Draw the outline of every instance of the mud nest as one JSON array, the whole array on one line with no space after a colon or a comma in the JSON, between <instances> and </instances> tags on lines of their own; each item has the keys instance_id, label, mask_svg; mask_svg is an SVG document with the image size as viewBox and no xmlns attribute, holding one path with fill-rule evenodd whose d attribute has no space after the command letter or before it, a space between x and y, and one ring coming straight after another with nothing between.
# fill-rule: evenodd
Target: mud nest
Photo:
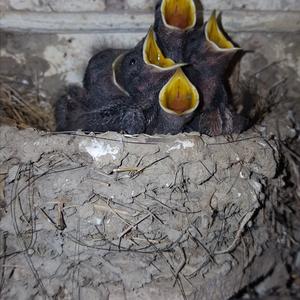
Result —
<instances>
[{"instance_id":1,"label":"mud nest","mask_svg":"<svg viewBox=\"0 0 300 300\"><path fill-rule=\"evenodd\" d=\"M285 94L285 80L275 83L267 89L264 82L252 76L247 84L239 84L236 102L241 111L249 108L239 105L242 98L252 99L249 115L260 124L242 135L212 138L196 134L169 136L129 136L112 133L97 135L78 132L67 135L52 132L54 123L50 101L34 88L30 90L25 83L17 83L6 78L1 80L0 91L1 126L0 133L0 264L1 268L0 293L6 299L41 297L63 299L81 297L93 299L124 299L124 295L131 299L240 299L244 296L272 295L291 296L299 294L299 235L300 197L299 152L299 125L296 118L281 102ZM31 127L46 131L40 133Z\"/></svg>"}]
</instances>

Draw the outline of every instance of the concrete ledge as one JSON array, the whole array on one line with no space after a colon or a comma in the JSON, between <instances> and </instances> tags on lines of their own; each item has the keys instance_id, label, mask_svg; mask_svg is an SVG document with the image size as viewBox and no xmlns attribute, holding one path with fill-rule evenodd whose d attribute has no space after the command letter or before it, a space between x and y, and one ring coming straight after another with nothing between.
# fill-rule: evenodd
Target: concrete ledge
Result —
<instances>
[{"instance_id":1,"label":"concrete ledge","mask_svg":"<svg viewBox=\"0 0 300 300\"><path fill-rule=\"evenodd\" d=\"M35 0L2 0L1 4L5 10L26 11L49 12L77 12L89 10L90 11L104 11L106 7L105 0L87 0L83 1L79 0L63 0L65 1L57 0L45 0L41 1Z\"/></svg>"},{"instance_id":2,"label":"concrete ledge","mask_svg":"<svg viewBox=\"0 0 300 300\"><path fill-rule=\"evenodd\" d=\"M153 14L116 14L94 13L45 13L23 12L3 12L0 15L0 29L13 31L55 33L88 33L95 32L99 33L104 32L140 32L147 31L150 25L153 21ZM227 11L223 17L223 23L225 28L230 32L249 32L296 33L300 32L300 12L268 12L246 11ZM205 18L210 14L207 11Z\"/></svg>"},{"instance_id":3,"label":"concrete ledge","mask_svg":"<svg viewBox=\"0 0 300 300\"><path fill-rule=\"evenodd\" d=\"M155 6L156 0L123 0L115 1L93 0L87 0L83 1L77 0L41 0L43 1L35 0L1 0L0 9L10 11L22 11L55 12L73 12L77 11L86 12L105 11L103 10L115 11L132 10L142 12L152 12ZM267 1L257 0L238 0L240 1L232 0L221 1L219 0L201 0L205 9L231 10L242 9L263 11L261 10L282 11L300 11L300 0L271 0Z\"/></svg>"}]
</instances>

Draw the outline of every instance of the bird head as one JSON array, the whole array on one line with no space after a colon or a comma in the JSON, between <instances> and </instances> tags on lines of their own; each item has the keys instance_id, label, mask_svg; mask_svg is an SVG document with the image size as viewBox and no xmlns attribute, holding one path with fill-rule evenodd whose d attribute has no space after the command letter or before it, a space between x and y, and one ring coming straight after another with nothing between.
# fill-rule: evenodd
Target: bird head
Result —
<instances>
[{"instance_id":1,"label":"bird head","mask_svg":"<svg viewBox=\"0 0 300 300\"><path fill-rule=\"evenodd\" d=\"M119 56L113 63L113 75L115 84L126 93L134 96L137 93L148 93L153 94L153 92L160 90L163 85L178 68L187 64L181 63L177 64L171 59L164 56L157 43L153 28L151 27L147 35L142 42L138 43L136 47L129 51Z\"/></svg>"},{"instance_id":2,"label":"bird head","mask_svg":"<svg viewBox=\"0 0 300 300\"><path fill-rule=\"evenodd\" d=\"M145 39L143 46L143 57L144 63L150 66L151 66L158 71L167 71L176 69L179 67L186 65L185 63L178 63L176 64L172 59L165 57L157 43L155 32L154 33L153 27L150 27L150 29Z\"/></svg>"},{"instance_id":3,"label":"bird head","mask_svg":"<svg viewBox=\"0 0 300 300\"><path fill-rule=\"evenodd\" d=\"M220 15L216 18L216 13L214 10L208 21L204 25L202 29L198 28L190 33L187 40L184 59L196 68L209 76L220 75L222 76L227 70L229 65L232 61L233 57L242 49L236 46L231 40L223 29L220 19Z\"/></svg>"}]
</instances>

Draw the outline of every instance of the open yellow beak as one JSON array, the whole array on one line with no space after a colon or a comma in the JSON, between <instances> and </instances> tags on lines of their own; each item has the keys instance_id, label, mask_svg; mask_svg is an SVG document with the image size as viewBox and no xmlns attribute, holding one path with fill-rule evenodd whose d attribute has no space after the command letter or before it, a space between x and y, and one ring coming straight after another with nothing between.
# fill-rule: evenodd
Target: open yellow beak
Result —
<instances>
[{"instance_id":1,"label":"open yellow beak","mask_svg":"<svg viewBox=\"0 0 300 300\"><path fill-rule=\"evenodd\" d=\"M161 90L159 96L159 103L162 109L166 112L174 115L185 115L190 113L194 111L198 107L199 103L199 95L197 90L194 86L189 80L184 73L181 68L178 68L175 73L171 78L165 85Z\"/></svg>"},{"instance_id":2,"label":"open yellow beak","mask_svg":"<svg viewBox=\"0 0 300 300\"><path fill-rule=\"evenodd\" d=\"M183 63L177 64L171 59L164 56L157 43L156 40L154 31L152 27L150 27L149 31L145 40L143 47L143 54L144 62L149 65L151 65L163 70L169 70L177 68L180 66L187 65Z\"/></svg>"},{"instance_id":3,"label":"open yellow beak","mask_svg":"<svg viewBox=\"0 0 300 300\"><path fill-rule=\"evenodd\" d=\"M194 27L196 23L196 8L193 0L163 0L161 6L161 13L164 24L168 27L175 29L183 30L187 30Z\"/></svg>"},{"instance_id":4,"label":"open yellow beak","mask_svg":"<svg viewBox=\"0 0 300 300\"><path fill-rule=\"evenodd\" d=\"M211 16L206 25L205 30L206 40L213 44L216 49L220 51L236 50L241 49L236 47L235 47L231 41L226 38L219 27L216 16L216 12L214 11L213 11Z\"/></svg>"}]
</instances>

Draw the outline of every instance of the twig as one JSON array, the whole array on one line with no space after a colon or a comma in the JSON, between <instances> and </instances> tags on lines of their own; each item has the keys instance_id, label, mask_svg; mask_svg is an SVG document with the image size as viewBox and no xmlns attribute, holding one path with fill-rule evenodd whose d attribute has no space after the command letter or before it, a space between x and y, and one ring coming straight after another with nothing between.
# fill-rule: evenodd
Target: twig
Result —
<instances>
[{"instance_id":1,"label":"twig","mask_svg":"<svg viewBox=\"0 0 300 300\"><path fill-rule=\"evenodd\" d=\"M142 169L141 168L133 167L120 167L122 168L114 169L113 171L114 173L129 172L141 172Z\"/></svg>"},{"instance_id":2,"label":"twig","mask_svg":"<svg viewBox=\"0 0 300 300\"><path fill-rule=\"evenodd\" d=\"M122 237L132 230L135 227L151 216L150 212L149 214L144 217L143 218L139 220L135 223L131 225L125 230L120 234L119 239L122 239Z\"/></svg>"},{"instance_id":3,"label":"twig","mask_svg":"<svg viewBox=\"0 0 300 300\"><path fill-rule=\"evenodd\" d=\"M246 225L250 220L253 216L256 210L255 209L250 212L246 213L242 219L238 230L235 237L234 241L232 243L227 249L214 252L214 255L219 255L229 253L233 251L237 246L239 242Z\"/></svg>"},{"instance_id":4,"label":"twig","mask_svg":"<svg viewBox=\"0 0 300 300\"><path fill-rule=\"evenodd\" d=\"M148 168L161 161L165 159L170 157L171 156L167 155L163 157L158 159L143 167L141 167L139 171L135 173L133 177L132 178L132 179L136 178L139 174Z\"/></svg>"},{"instance_id":5,"label":"twig","mask_svg":"<svg viewBox=\"0 0 300 300\"><path fill-rule=\"evenodd\" d=\"M100 210L105 211L110 211L111 213L111 208L106 206L103 206L98 204L94 204L94 208L97 210L102 211ZM115 209L114 210L115 212L119 214L130 215L129 212L123 210Z\"/></svg>"},{"instance_id":6,"label":"twig","mask_svg":"<svg viewBox=\"0 0 300 300\"><path fill-rule=\"evenodd\" d=\"M184 250L184 248L180 247L180 249L182 257L181 261L178 266L175 272L174 276L175 278L174 277L173 287L174 287L178 279L179 274L182 270L186 264L186 254Z\"/></svg>"}]
</instances>

